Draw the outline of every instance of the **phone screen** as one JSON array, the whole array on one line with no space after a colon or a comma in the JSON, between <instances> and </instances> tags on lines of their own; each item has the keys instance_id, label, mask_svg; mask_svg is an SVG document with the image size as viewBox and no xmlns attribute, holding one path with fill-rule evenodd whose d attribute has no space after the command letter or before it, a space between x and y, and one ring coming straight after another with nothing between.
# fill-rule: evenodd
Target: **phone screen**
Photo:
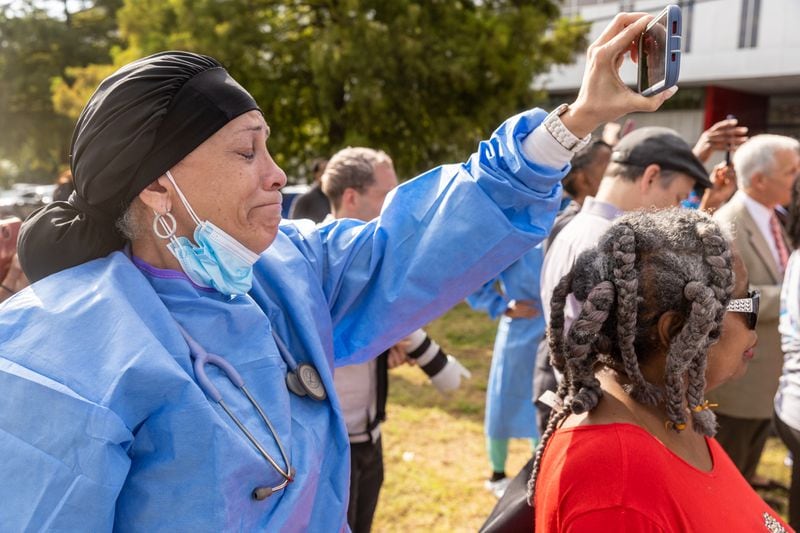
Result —
<instances>
[{"instance_id":1,"label":"phone screen","mask_svg":"<svg viewBox=\"0 0 800 533\"><path fill-rule=\"evenodd\" d=\"M639 69L640 93L656 85L665 81L666 73L667 22L667 15L666 10L661 17L655 21L642 37L642 45L639 60Z\"/></svg>"}]
</instances>

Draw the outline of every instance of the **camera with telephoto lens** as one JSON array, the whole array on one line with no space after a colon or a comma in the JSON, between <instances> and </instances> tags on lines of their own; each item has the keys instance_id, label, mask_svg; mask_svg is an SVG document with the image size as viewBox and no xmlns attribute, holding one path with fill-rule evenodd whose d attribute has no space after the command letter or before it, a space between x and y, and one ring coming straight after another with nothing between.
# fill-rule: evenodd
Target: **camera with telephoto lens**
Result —
<instances>
[{"instance_id":1,"label":"camera with telephoto lens","mask_svg":"<svg viewBox=\"0 0 800 533\"><path fill-rule=\"evenodd\" d=\"M440 393L449 393L459 388L462 377L467 379L471 378L471 373L452 355L445 354L439 345L429 337L424 330L418 329L407 338L408 344L406 350L407 356L414 361L428 376L431 382Z\"/></svg>"}]
</instances>

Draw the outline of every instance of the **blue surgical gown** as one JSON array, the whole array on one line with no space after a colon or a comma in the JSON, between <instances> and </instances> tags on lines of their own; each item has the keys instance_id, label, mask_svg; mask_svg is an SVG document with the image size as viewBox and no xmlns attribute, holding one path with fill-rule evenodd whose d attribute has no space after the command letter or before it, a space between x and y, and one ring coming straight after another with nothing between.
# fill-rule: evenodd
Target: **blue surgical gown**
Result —
<instances>
[{"instance_id":1,"label":"blue surgical gown","mask_svg":"<svg viewBox=\"0 0 800 533\"><path fill-rule=\"evenodd\" d=\"M438 167L399 187L388 200L381 216L368 224L344 219L318 228L286 222L256 264L253 291L233 299L192 285L181 273L150 268L121 252L48 276L0 306L0 480L0 522L3 530L124 531L345 531L349 476L348 439L332 379L334 365L364 362L440 314L496 275L547 235L560 201L560 180L568 168L552 169L528 161L520 151L520 142L547 114L535 109L507 120L465 164ZM214 401L209 400L195 381L189 351L176 324L182 325L205 349L232 362L270 418L296 469L296 478L287 488L261 502L250 498L255 486L276 485L282 480ZM286 366L271 335L273 328L297 360L315 365L328 392L328 400L318 401L289 393L285 384ZM278 446L245 397L212 366L206 370L228 405L281 465Z\"/></svg>"},{"instance_id":2,"label":"blue surgical gown","mask_svg":"<svg viewBox=\"0 0 800 533\"><path fill-rule=\"evenodd\" d=\"M485 431L487 436L497 439L520 438L538 438L535 407L531 401L532 393L532 381L538 345L545 332L545 325L539 293L539 281L543 260L543 251L541 245L527 252L499 276L468 297L467 301L473 308L486 311L493 319L501 316L495 341L486 396ZM534 302L539 314L533 318L511 318L503 314L511 300L529 300ZM501 291L496 288L499 282Z\"/></svg>"}]
</instances>

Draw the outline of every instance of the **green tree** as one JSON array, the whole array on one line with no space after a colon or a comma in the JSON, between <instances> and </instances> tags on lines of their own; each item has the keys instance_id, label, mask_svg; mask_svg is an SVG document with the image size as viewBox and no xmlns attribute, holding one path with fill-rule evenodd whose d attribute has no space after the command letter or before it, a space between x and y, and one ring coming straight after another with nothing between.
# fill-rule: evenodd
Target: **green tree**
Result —
<instances>
[{"instance_id":1,"label":"green tree","mask_svg":"<svg viewBox=\"0 0 800 533\"><path fill-rule=\"evenodd\" d=\"M509 115L532 105L543 95L532 87L532 79L555 64L572 62L574 53L585 46L585 26L559 19L558 2L551 0L293 0L281 2L266 0L127 0L118 14L120 33L127 45L113 54L117 65L159 50L179 48L209 54L219 59L258 100L273 131L269 147L291 175L302 175L304 162L316 155L328 154L345 145L368 145L386 150L393 158L401 176L406 177L441 162L463 159L490 128Z\"/></svg>"},{"instance_id":2,"label":"green tree","mask_svg":"<svg viewBox=\"0 0 800 533\"><path fill-rule=\"evenodd\" d=\"M114 40L116 24L113 14L121 4L121 0L101 0L76 13L70 13L65 2L63 11L55 13L45 9L51 3L28 1L18 3L13 12L8 5L0 10L0 122L3 126L0 136L0 160L10 160L18 169L20 180L45 182L52 181L58 172L67 162L69 143L74 121L55 111L50 90L57 79L66 76L70 67L109 62L109 50Z\"/></svg>"}]
</instances>

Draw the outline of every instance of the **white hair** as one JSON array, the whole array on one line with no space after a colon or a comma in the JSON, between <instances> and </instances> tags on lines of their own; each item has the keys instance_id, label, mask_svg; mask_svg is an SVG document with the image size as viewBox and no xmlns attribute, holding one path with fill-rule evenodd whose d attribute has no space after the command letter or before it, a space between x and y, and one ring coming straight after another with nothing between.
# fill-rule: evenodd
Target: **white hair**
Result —
<instances>
[{"instance_id":1,"label":"white hair","mask_svg":"<svg viewBox=\"0 0 800 533\"><path fill-rule=\"evenodd\" d=\"M785 136L770 134L760 134L751 138L737 149L733 156L733 163L736 171L738 188L742 189L750 186L752 177L757 173L768 174L773 170L775 162L775 156L777 152L789 150L800 151L800 145L798 140Z\"/></svg>"},{"instance_id":2,"label":"white hair","mask_svg":"<svg viewBox=\"0 0 800 533\"><path fill-rule=\"evenodd\" d=\"M138 207L137 209L138 198L135 198L134 200L127 208L120 218L116 220L116 228L128 241L132 241L136 240L142 236L144 231L140 213Z\"/></svg>"}]
</instances>

